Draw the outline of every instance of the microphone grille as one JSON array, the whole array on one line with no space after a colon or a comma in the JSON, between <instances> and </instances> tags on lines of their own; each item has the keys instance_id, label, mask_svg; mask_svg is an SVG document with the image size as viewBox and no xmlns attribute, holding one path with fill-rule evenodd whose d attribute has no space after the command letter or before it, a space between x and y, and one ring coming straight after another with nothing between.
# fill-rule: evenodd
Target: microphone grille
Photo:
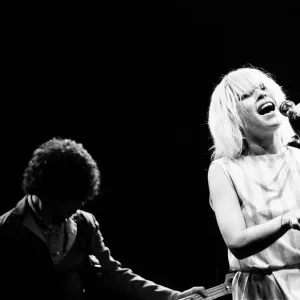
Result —
<instances>
[{"instance_id":1,"label":"microphone grille","mask_svg":"<svg viewBox=\"0 0 300 300\"><path fill-rule=\"evenodd\" d=\"M287 113L289 109L295 106L295 103L294 102L289 100L286 100L282 102L279 108L280 113L284 115L285 116L287 116Z\"/></svg>"}]
</instances>

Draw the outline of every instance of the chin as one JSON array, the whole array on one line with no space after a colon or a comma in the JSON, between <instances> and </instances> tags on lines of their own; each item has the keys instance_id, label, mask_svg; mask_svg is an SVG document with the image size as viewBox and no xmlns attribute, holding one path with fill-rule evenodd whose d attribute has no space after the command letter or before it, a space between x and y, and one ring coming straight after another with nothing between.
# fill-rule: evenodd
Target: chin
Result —
<instances>
[{"instance_id":1,"label":"chin","mask_svg":"<svg viewBox=\"0 0 300 300\"><path fill-rule=\"evenodd\" d=\"M282 120L279 118L271 118L273 119L266 120L265 119L262 123L265 128L272 128L274 130L275 128L275 130L279 128L282 124Z\"/></svg>"},{"instance_id":2,"label":"chin","mask_svg":"<svg viewBox=\"0 0 300 300\"><path fill-rule=\"evenodd\" d=\"M272 123L271 126L271 127L275 129L279 129L281 127L282 123L281 121L276 121Z\"/></svg>"}]
</instances>

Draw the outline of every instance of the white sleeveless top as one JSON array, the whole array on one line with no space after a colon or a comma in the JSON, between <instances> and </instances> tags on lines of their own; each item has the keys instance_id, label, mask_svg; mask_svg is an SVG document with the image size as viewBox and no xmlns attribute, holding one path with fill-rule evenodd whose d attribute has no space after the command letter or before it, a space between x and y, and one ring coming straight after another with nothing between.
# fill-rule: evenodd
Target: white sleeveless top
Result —
<instances>
[{"instance_id":1,"label":"white sleeveless top","mask_svg":"<svg viewBox=\"0 0 300 300\"><path fill-rule=\"evenodd\" d=\"M232 160L227 158L222 158L211 162L218 164L222 169L235 190L238 196L247 228L253 226L264 223L276 217L292 210L300 209L300 149L288 146L284 152L280 154L276 154L255 156L245 156L236 160ZM280 238L273 244L264 250L245 259L239 260L228 251L229 266L234 270L241 271L250 271L254 269L267 269L274 270L291 266L300 263L300 232L296 230L290 230Z\"/></svg>"}]
</instances>

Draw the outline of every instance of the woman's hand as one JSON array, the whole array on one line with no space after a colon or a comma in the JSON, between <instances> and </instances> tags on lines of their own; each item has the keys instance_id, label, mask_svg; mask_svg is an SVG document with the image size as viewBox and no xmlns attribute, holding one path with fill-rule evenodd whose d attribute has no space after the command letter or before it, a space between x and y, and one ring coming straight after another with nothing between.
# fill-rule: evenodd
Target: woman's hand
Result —
<instances>
[{"instance_id":1,"label":"woman's hand","mask_svg":"<svg viewBox=\"0 0 300 300\"><path fill-rule=\"evenodd\" d=\"M295 117L293 118L300 117L300 103L298 104L292 108L287 111L287 117L290 117L292 115Z\"/></svg>"},{"instance_id":2,"label":"woman's hand","mask_svg":"<svg viewBox=\"0 0 300 300\"><path fill-rule=\"evenodd\" d=\"M282 217L281 223L283 227L288 227L286 228L300 230L300 209L285 213Z\"/></svg>"}]
</instances>

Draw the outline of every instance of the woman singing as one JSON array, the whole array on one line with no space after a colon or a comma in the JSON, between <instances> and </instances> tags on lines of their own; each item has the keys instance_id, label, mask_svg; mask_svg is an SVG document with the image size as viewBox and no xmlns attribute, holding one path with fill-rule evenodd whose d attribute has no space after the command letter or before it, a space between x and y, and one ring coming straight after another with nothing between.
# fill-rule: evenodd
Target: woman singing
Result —
<instances>
[{"instance_id":1,"label":"woman singing","mask_svg":"<svg viewBox=\"0 0 300 300\"><path fill-rule=\"evenodd\" d=\"M287 118L280 113L279 106L285 99L285 95L282 89L268 73L254 68L240 68L225 75L213 91L210 104L208 122L213 142L213 151L212 160L208 172L208 180L211 205L215 213L217 222L223 238L228 248L229 265L236 272L233 282L233 300L300 300L300 150L287 145L288 140L294 135ZM295 113L300 113L300 103L295 108Z\"/></svg>"}]
</instances>

